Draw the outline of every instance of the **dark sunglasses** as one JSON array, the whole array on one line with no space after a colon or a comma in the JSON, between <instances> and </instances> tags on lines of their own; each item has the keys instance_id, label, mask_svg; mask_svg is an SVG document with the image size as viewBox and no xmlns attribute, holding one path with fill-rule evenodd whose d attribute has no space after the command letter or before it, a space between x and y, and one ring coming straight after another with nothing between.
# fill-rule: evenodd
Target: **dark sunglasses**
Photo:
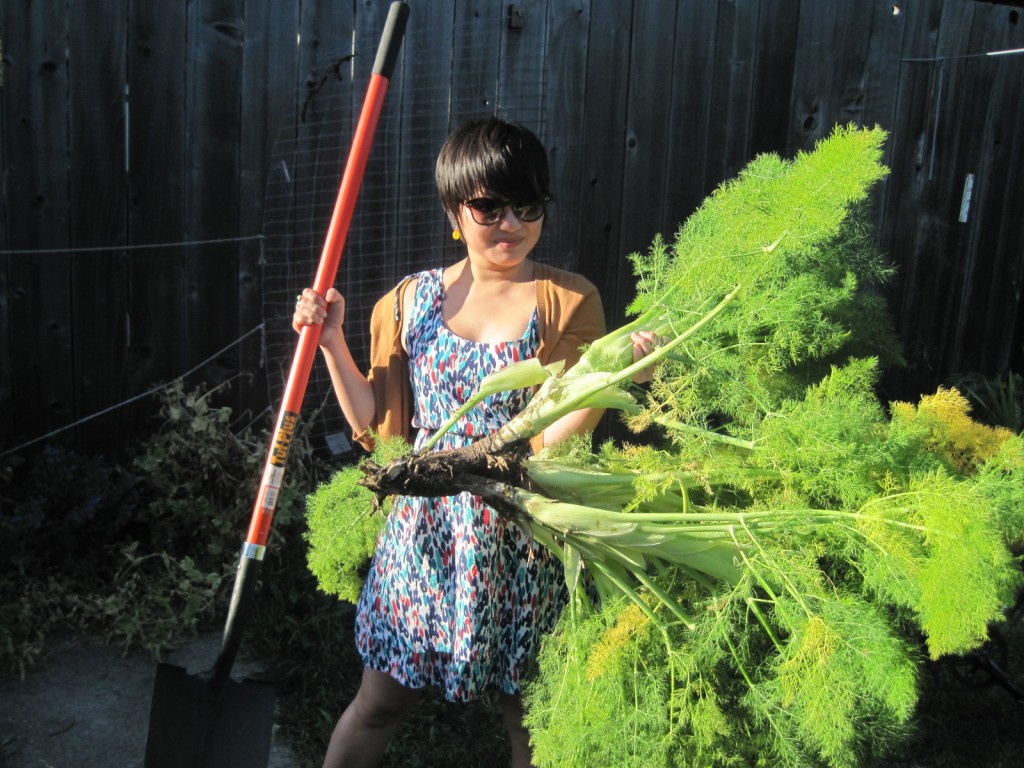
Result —
<instances>
[{"instance_id":1,"label":"dark sunglasses","mask_svg":"<svg viewBox=\"0 0 1024 768\"><path fill-rule=\"evenodd\" d=\"M527 203L513 203L509 201L486 197L481 197L464 201L464 205L469 208L474 221L481 225L492 225L499 222L505 215L510 208L521 222L534 222L543 217L546 211L547 198L543 197Z\"/></svg>"}]
</instances>

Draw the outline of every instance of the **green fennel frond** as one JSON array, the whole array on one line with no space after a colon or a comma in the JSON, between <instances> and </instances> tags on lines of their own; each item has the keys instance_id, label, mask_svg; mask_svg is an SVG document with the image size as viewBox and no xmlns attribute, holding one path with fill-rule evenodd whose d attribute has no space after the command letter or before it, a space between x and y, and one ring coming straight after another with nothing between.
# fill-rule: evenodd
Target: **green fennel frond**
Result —
<instances>
[{"instance_id":1,"label":"green fennel frond","mask_svg":"<svg viewBox=\"0 0 1024 768\"><path fill-rule=\"evenodd\" d=\"M305 535L308 542L307 565L315 577L321 590L354 604L357 600L363 583L362 570L374 552L376 542L385 520L386 511L376 509L374 494L360 484L364 474L358 466L350 465L338 472L307 497L307 531ZM378 438L372 458L378 463L385 464L409 451L409 445L400 438Z\"/></svg>"}]
</instances>

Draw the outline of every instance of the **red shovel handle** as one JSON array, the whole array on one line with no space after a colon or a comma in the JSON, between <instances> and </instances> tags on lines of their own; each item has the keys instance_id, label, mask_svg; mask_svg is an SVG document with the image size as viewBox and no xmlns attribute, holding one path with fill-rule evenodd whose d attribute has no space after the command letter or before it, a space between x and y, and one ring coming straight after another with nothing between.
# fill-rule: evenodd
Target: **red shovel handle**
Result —
<instances>
[{"instance_id":1,"label":"red shovel handle","mask_svg":"<svg viewBox=\"0 0 1024 768\"><path fill-rule=\"evenodd\" d=\"M301 332L253 511L247 536L243 545L219 654L210 673L211 685L220 686L228 679L249 614L284 474L287 457L296 429L302 402L319 339L319 326L306 326ZM323 296L334 281L389 80L396 61L408 14L408 6L403 2L392 2L368 90L353 140L313 288Z\"/></svg>"},{"instance_id":2,"label":"red shovel handle","mask_svg":"<svg viewBox=\"0 0 1024 768\"><path fill-rule=\"evenodd\" d=\"M349 156L328 230L313 288L322 297L334 282L378 121L400 46L409 9L405 2L394 2L391 6L361 114L354 135ZM282 404L250 523L243 555L261 559L267 542L287 459L319 340L320 325L310 325L302 329L286 386Z\"/></svg>"}]
</instances>

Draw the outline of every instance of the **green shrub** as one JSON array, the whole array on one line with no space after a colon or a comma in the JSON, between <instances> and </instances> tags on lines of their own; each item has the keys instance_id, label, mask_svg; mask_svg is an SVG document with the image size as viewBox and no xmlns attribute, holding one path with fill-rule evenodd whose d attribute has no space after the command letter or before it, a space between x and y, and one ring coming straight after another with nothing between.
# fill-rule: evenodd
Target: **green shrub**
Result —
<instances>
[{"instance_id":1,"label":"green shrub","mask_svg":"<svg viewBox=\"0 0 1024 768\"><path fill-rule=\"evenodd\" d=\"M47 637L59 632L97 632L128 647L143 648L156 655L181 639L213 625L222 618L269 443L269 432L233 431L231 409L215 403L216 390L186 392L180 380L163 389L158 429L120 461L80 454L62 446L48 446L31 456L11 458L0 470L0 530L6 545L0 552L0 665L22 672L36 660ZM316 472L307 440L298 440L279 503L269 551L289 540L302 541L296 528L303 523L303 496Z\"/></svg>"}]
</instances>

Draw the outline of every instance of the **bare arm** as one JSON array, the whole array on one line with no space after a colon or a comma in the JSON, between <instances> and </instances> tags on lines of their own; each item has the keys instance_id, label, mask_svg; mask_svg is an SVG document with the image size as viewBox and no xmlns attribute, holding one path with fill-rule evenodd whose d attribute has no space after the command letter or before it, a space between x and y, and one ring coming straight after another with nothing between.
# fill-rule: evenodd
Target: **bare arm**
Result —
<instances>
[{"instance_id":1,"label":"bare arm","mask_svg":"<svg viewBox=\"0 0 1024 768\"><path fill-rule=\"evenodd\" d=\"M307 287L297 302L293 319L293 327L298 333L303 327L317 324L321 325L319 342L340 407L354 434L364 431L374 417L375 404L372 386L364 374L360 371L353 358L343 332L345 300L335 288L328 289L326 299Z\"/></svg>"},{"instance_id":2,"label":"bare arm","mask_svg":"<svg viewBox=\"0 0 1024 768\"><path fill-rule=\"evenodd\" d=\"M582 409L566 415L544 430L543 434L544 446L551 446L573 435L589 434L596 427L604 412L602 409Z\"/></svg>"}]
</instances>

